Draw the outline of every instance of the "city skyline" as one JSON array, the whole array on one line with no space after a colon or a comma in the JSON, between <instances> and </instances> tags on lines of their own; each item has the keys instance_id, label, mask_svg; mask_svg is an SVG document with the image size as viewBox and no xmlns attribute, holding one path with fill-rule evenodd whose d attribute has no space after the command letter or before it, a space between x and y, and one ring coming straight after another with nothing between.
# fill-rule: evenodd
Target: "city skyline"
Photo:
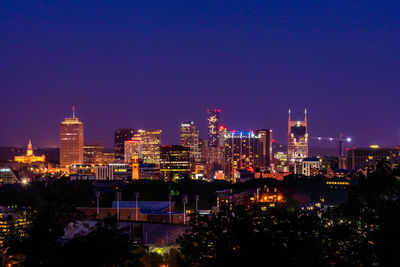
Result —
<instances>
[{"instance_id":1,"label":"city skyline","mask_svg":"<svg viewBox=\"0 0 400 267\"><path fill-rule=\"evenodd\" d=\"M338 136L340 132L352 138L356 146L367 146L372 143L388 146L400 144L400 124L398 118L400 34L398 23L399 2L393 1L363 5L341 1L331 5L320 3L243 2L202 4L197 2L175 3L120 3L104 2L88 5L66 2L33 5L20 1L5 3L0 14L2 49L0 67L2 102L0 109L2 116L0 135L0 146L25 146L29 137L42 147L58 147L58 122L70 115L70 107L76 104L78 117L87 125L85 133L87 142L102 142L106 148L112 147L113 133L118 128L162 129L164 144L179 144L179 124L189 119L198 125L201 135L204 139L207 127L205 109L214 108L222 109L221 119L229 128L244 129L273 128L277 142L286 143L286 118L288 107L297 115L305 108L310 112L309 136Z\"/></svg>"},{"instance_id":2,"label":"city skyline","mask_svg":"<svg viewBox=\"0 0 400 267\"><path fill-rule=\"evenodd\" d=\"M325 135L311 134L311 138L309 142L312 147L321 147L332 148L337 147L337 140L328 140L329 138L338 139L340 132L336 134L329 134ZM107 132L112 131L111 137L107 137L107 141L92 140L92 138L85 133L84 144L98 143L104 145L104 148L109 149L114 149L115 141L114 135L116 130L121 129L132 129L136 131L144 129L145 128L138 128L131 127L127 128L107 129ZM178 124L173 134L163 132L162 137L162 145L178 145L180 142L180 130L181 124L189 120L185 120ZM391 144L389 143L368 142L363 145L348 134L344 133L346 137L343 139L351 139L351 143L344 140L344 145L350 147L356 146L357 147L367 147L371 145L378 145L383 147L396 146L400 144L400 142ZM198 128L204 131L200 131L199 138L206 140L208 139L208 125L207 114L204 117L205 122L196 123ZM246 128L228 127L226 126L223 119L219 123L230 130L241 131L251 131L263 128L261 127ZM274 142L285 145L287 145L287 135L281 133L279 137L274 136ZM42 145L35 142L35 147L52 148L59 148L59 143L55 145ZM293 122L302 121L302 119L296 114L292 120ZM71 118L75 116L75 106L72 106L73 111L71 112L72 116L65 116L65 118L71 117ZM0 145L0 146L7 147L7 146L24 147L24 145ZM85 123L77 114L76 117ZM317 137L322 137L322 140L318 140ZM91 132L90 129L86 129L85 131ZM223 110L218 109L224 115ZM171 140L171 142L166 141L164 139ZM294 109L289 109L289 114L292 110ZM32 139L29 135L28 140ZM57 131L57 139L59 134ZM208 112L207 108L206 112Z\"/></svg>"}]
</instances>

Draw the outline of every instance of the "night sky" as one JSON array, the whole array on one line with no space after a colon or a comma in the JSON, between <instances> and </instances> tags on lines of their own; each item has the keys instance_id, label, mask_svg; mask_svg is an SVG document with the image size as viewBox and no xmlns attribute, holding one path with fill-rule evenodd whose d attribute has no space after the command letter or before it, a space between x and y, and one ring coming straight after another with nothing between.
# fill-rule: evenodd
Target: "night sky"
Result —
<instances>
[{"instance_id":1,"label":"night sky","mask_svg":"<svg viewBox=\"0 0 400 267\"><path fill-rule=\"evenodd\" d=\"M178 143L179 125L183 120L192 120L199 126L201 135L206 137L206 108L220 108L222 122L230 129L243 129L270 128L274 130L276 141L286 143L288 109L292 108L292 117L302 119L305 107L309 112L309 136L338 136L340 131L353 138L355 146L366 146L372 143L383 145L396 145L400 143L400 1L164 1L10 1L0 1L0 109L1 115L0 146L25 146L30 137L34 145L54 147L58 146L59 123L66 117L71 115L71 107L75 104L78 117L85 123L85 142L101 142L107 147L113 147L113 131L118 128L162 128L164 144Z\"/></svg>"}]
</instances>

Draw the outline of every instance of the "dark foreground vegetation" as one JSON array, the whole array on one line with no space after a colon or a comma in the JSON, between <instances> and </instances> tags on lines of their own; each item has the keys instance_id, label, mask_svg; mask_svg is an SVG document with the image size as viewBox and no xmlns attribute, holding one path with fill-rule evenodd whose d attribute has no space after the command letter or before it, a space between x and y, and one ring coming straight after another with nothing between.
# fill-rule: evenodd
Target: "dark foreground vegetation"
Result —
<instances>
[{"instance_id":1,"label":"dark foreground vegetation","mask_svg":"<svg viewBox=\"0 0 400 267\"><path fill-rule=\"evenodd\" d=\"M148 253L145 248L131 243L124 231L117 228L115 220L109 219L99 222L88 235L81 234L70 240L62 240L66 224L82 218L75 208L74 198L84 189L76 189L75 193L67 194L60 189L61 185L55 183L42 188L30 197L32 207L27 214L30 223L22 233L16 229L5 236L1 252L4 265L11 262L25 266L160 266L164 263L168 266L352 266L400 266L400 169L391 169L383 162L375 172L355 177L356 185L350 187L346 201L340 205L319 211L301 212L291 205L278 207L265 212L256 209L246 210L242 207L236 207L231 210L225 208L210 216L198 216L192 220L192 231L178 240L179 247L162 256L155 253ZM88 195L86 201L90 204L92 200Z\"/></svg>"}]
</instances>

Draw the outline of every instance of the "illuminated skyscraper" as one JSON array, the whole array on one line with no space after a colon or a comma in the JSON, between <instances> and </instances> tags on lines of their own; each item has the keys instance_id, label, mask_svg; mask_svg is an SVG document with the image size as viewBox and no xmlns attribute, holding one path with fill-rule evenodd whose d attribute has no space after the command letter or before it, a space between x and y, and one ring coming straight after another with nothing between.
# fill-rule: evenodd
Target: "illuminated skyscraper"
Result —
<instances>
[{"instance_id":1,"label":"illuminated skyscraper","mask_svg":"<svg viewBox=\"0 0 400 267\"><path fill-rule=\"evenodd\" d=\"M272 134L272 130L270 129L260 129L255 131L256 135L260 135L261 136L259 149L259 166L261 170L268 170L271 168L271 164L273 159L272 145L273 139Z\"/></svg>"},{"instance_id":2,"label":"illuminated skyscraper","mask_svg":"<svg viewBox=\"0 0 400 267\"><path fill-rule=\"evenodd\" d=\"M199 162L201 159L201 155L199 149L199 132L195 125L194 125L193 121L186 121L181 124L180 131L180 142L182 146L189 147L190 149L191 158L194 159L195 162Z\"/></svg>"},{"instance_id":3,"label":"illuminated skyscraper","mask_svg":"<svg viewBox=\"0 0 400 267\"><path fill-rule=\"evenodd\" d=\"M218 145L218 132L220 124L220 114L221 110L217 109L213 110L207 110L208 116L207 121L208 119L208 145L211 147L217 147Z\"/></svg>"},{"instance_id":4,"label":"illuminated skyscraper","mask_svg":"<svg viewBox=\"0 0 400 267\"><path fill-rule=\"evenodd\" d=\"M186 178L190 177L190 148L188 147L173 145L167 146L161 146L161 160L160 167L161 175L162 179L167 180L174 180L179 179Z\"/></svg>"},{"instance_id":5,"label":"illuminated skyscraper","mask_svg":"<svg viewBox=\"0 0 400 267\"><path fill-rule=\"evenodd\" d=\"M102 164L103 160L103 156L104 148L102 144L96 143L92 143L94 144L85 144L84 147L84 164L95 164L97 165Z\"/></svg>"},{"instance_id":6,"label":"illuminated skyscraper","mask_svg":"<svg viewBox=\"0 0 400 267\"><path fill-rule=\"evenodd\" d=\"M124 154L125 152L124 159L125 163L131 164L134 157L136 157L139 159L143 159L143 141L142 137L136 135L130 140L125 141Z\"/></svg>"},{"instance_id":7,"label":"illuminated skyscraper","mask_svg":"<svg viewBox=\"0 0 400 267\"><path fill-rule=\"evenodd\" d=\"M257 135L252 132L236 132L232 131L231 133L225 133L225 178L228 180L235 180L235 174L237 170L247 170L253 172L259 167L259 148L261 137L260 133Z\"/></svg>"},{"instance_id":8,"label":"illuminated skyscraper","mask_svg":"<svg viewBox=\"0 0 400 267\"><path fill-rule=\"evenodd\" d=\"M84 150L83 152L84 136L84 127L83 123L78 120L80 119L75 117L75 113L73 108L73 118L66 118L60 125L60 163L61 167L65 167L73 165L83 165L83 158Z\"/></svg>"},{"instance_id":9,"label":"illuminated skyscraper","mask_svg":"<svg viewBox=\"0 0 400 267\"><path fill-rule=\"evenodd\" d=\"M119 130L115 131L114 138L114 147L115 159L119 161L123 161L124 159L124 153L125 155L124 149L125 141L130 140L131 140L134 135L136 132L135 130L131 129L127 128L129 129L117 129Z\"/></svg>"},{"instance_id":10,"label":"illuminated skyscraper","mask_svg":"<svg viewBox=\"0 0 400 267\"><path fill-rule=\"evenodd\" d=\"M307 120L307 112L305 109L305 116L304 121L291 121L291 113L289 109L288 130L288 159L290 164L294 164L295 158L304 158L308 157L308 141Z\"/></svg>"},{"instance_id":11,"label":"illuminated skyscraper","mask_svg":"<svg viewBox=\"0 0 400 267\"><path fill-rule=\"evenodd\" d=\"M159 164L160 162L160 156L161 136L162 130L137 130L137 133L133 136L141 138L143 141L143 161L144 163L155 164Z\"/></svg>"}]
</instances>

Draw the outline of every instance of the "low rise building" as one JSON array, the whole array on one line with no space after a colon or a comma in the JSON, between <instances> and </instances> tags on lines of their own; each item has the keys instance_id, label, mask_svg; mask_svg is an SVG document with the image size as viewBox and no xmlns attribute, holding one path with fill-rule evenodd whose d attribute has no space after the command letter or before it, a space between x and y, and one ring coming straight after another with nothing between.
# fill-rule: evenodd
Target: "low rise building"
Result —
<instances>
[{"instance_id":1,"label":"low rise building","mask_svg":"<svg viewBox=\"0 0 400 267\"><path fill-rule=\"evenodd\" d=\"M320 159L318 158L299 158L295 160L294 165L294 174L296 174L308 176L314 176L318 174L319 174L320 166Z\"/></svg>"},{"instance_id":2,"label":"low rise building","mask_svg":"<svg viewBox=\"0 0 400 267\"><path fill-rule=\"evenodd\" d=\"M133 221L165 223L179 224L183 224L185 219L188 222L189 217L184 218L184 212L175 212L175 203L167 201L119 201L119 202L113 200L112 207L106 208L103 207L98 209L98 214L96 207L79 207L78 209L90 217L101 219L103 219L109 216L118 216L118 220L123 221Z\"/></svg>"}]
</instances>

